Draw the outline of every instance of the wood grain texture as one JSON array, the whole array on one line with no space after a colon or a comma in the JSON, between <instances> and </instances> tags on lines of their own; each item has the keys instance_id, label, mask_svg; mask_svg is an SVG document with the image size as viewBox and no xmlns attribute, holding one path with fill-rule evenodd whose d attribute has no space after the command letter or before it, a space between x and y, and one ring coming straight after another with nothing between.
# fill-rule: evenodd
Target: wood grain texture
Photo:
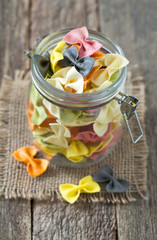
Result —
<instances>
[{"instance_id":1,"label":"wood grain texture","mask_svg":"<svg viewBox=\"0 0 157 240\"><path fill-rule=\"evenodd\" d=\"M115 211L112 205L93 203L95 204L76 203L73 205L68 204L56 201L55 203L47 202L42 202L34 201L33 222L33 240L40 239L67 240L106 240L110 239L112 240L116 239L115 223Z\"/></svg>"},{"instance_id":2,"label":"wood grain texture","mask_svg":"<svg viewBox=\"0 0 157 240\"><path fill-rule=\"evenodd\" d=\"M34 0L33 2L32 0L31 20L32 24L31 25L31 47L34 47L36 43L36 38L40 37L45 36L58 30L73 27L78 27L87 26L90 28L94 29L98 29L98 22L97 1L95 0L90 0L86 1L82 0L77 1L73 0L66 0L62 1L54 0L48 0L44 1L40 0Z\"/></svg>"},{"instance_id":3,"label":"wood grain texture","mask_svg":"<svg viewBox=\"0 0 157 240\"><path fill-rule=\"evenodd\" d=\"M109 205L95 204L90 205L86 203L78 205L78 204L72 206L56 201L54 204L34 201L33 208L33 239L49 239L64 240L62 239L73 240L92 240L99 239L101 240L116 239L116 232L115 209L115 205ZM95 29L99 28L97 0L90 0L86 1L82 0L77 1L73 0L57 1L45 0L47 1L36 0L32 2L31 20L32 24L31 29L31 37L32 47L34 47L36 43L36 38L42 36L46 35L60 29L72 27L80 27L85 25L89 28ZM43 24L39 24L40 21Z\"/></svg>"},{"instance_id":4,"label":"wood grain texture","mask_svg":"<svg viewBox=\"0 0 157 240\"><path fill-rule=\"evenodd\" d=\"M157 184L156 186L157 178L157 170L156 166L157 152L157 145L156 140L157 132L156 119L157 115L156 96L157 87L156 74L156 62L157 50L156 46L157 38L157 17L155 13L157 9L157 2L153 0L149 1L125 1L121 0L108 2L101 0L99 2L100 20L100 27L102 32L119 42L131 64L139 64L139 73L144 76L146 87L146 107L147 109L145 117L147 142L149 147L148 166L148 194L149 200L147 201L140 200L134 203L129 204L125 206L117 205L116 212L117 210L118 240L138 240L149 239L153 240L157 239Z\"/></svg>"},{"instance_id":5,"label":"wood grain texture","mask_svg":"<svg viewBox=\"0 0 157 240\"><path fill-rule=\"evenodd\" d=\"M19 199L13 200L5 200L0 197L0 238L5 240L10 239L53 239L62 240L66 239L87 240L97 239L104 240L112 239L123 240L157 240L157 169L156 165L157 153L157 144L156 139L157 131L156 118L157 114L156 99L157 82L156 79L156 62L157 50L156 46L157 38L157 17L156 13L157 9L157 4L155 0L141 0L137 1L113 0L108 1L100 0L81 0L77 1L73 0L11 0L2 0L0 3L0 10L1 14L0 19L0 59L1 57L0 71L1 75L6 74L13 76L14 70L18 68L26 70L29 66L29 62L23 54L23 49L29 49L35 46L37 37L41 37L59 29L71 27L80 27L84 25L90 28L102 31L108 36L119 42L131 64L135 63L139 65L139 73L144 75L146 86L146 94L147 110L145 120L147 128L146 131L149 148L148 165L148 201L138 200L137 202L126 205L111 205L78 203L71 205L57 201L55 203L34 201L32 206L33 216L31 214L31 205L29 201Z\"/></svg>"},{"instance_id":6,"label":"wood grain texture","mask_svg":"<svg viewBox=\"0 0 157 240\"><path fill-rule=\"evenodd\" d=\"M24 55L24 49L28 49L29 47L29 40L28 42L29 36L29 0L11 0L13 1L6 0L2 0L0 3L1 20L0 29L1 34L0 35L0 56L1 62L0 67L1 77L3 73L4 74L7 74L11 76L13 76L14 70L18 68L19 69L26 69L30 66Z\"/></svg>"},{"instance_id":7,"label":"wood grain texture","mask_svg":"<svg viewBox=\"0 0 157 240\"><path fill-rule=\"evenodd\" d=\"M3 240L23 240L21 239L27 240L31 240L31 214L30 201L29 201L22 199L11 200L7 200L2 197L0 199L0 239Z\"/></svg>"},{"instance_id":8,"label":"wood grain texture","mask_svg":"<svg viewBox=\"0 0 157 240\"><path fill-rule=\"evenodd\" d=\"M24 49L28 49L29 45L29 0L11 0L13 1L6 0L2 0L0 3L0 55L1 62L0 67L0 81L3 75L3 74L7 74L13 76L15 69L28 69L29 63L23 53ZM19 199L6 200L1 197L0 200L0 240L6 240L31 239L31 208L30 201Z\"/></svg>"}]
</instances>

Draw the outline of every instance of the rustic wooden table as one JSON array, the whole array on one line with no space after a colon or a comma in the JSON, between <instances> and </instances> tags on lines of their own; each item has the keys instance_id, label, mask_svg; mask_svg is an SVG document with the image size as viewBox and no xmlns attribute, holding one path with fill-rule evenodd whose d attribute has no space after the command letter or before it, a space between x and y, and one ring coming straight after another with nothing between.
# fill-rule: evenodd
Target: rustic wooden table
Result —
<instances>
[{"instance_id":1,"label":"rustic wooden table","mask_svg":"<svg viewBox=\"0 0 157 240\"><path fill-rule=\"evenodd\" d=\"M139 64L139 73L144 75L146 86L146 97L147 109L145 118L147 129L146 128L147 142L149 147L148 166L148 201L140 200L127 205L94 203L96 204L77 203L71 206L65 203L41 201L19 199L5 200L2 196L0 199L0 239L20 239L24 240L39 239L45 240L49 239L60 240L106 240L110 239L115 240L153 240L157 239L157 171L156 163L157 153L157 141L155 141L155 135L157 131L156 121L157 117L157 110L155 98L157 89L156 73L157 39L157 2L154 0L140 0L136 1L114 0L107 1L99 0L81 0L77 1L73 0L11 0L0 0L0 57L1 61L0 68L0 79L4 73L13 76L15 69L29 69L29 62L23 54L24 49L31 49L35 44L36 38L42 36L46 35L56 30L71 27L87 26L89 28L99 30L118 42L122 47L131 64L135 63Z\"/></svg>"}]
</instances>

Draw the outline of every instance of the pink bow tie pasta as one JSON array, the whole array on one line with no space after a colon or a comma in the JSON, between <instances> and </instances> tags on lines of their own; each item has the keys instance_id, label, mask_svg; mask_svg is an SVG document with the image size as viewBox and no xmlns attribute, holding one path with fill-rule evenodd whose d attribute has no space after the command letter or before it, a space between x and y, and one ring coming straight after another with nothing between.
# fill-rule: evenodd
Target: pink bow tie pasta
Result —
<instances>
[{"instance_id":1,"label":"pink bow tie pasta","mask_svg":"<svg viewBox=\"0 0 157 240\"><path fill-rule=\"evenodd\" d=\"M79 53L79 57L81 58L85 56L90 56L100 49L103 46L99 42L87 40L87 39L89 35L88 31L86 27L84 27L80 28L74 29L67 34L63 39L66 42L70 44L79 44L80 46Z\"/></svg>"}]
</instances>

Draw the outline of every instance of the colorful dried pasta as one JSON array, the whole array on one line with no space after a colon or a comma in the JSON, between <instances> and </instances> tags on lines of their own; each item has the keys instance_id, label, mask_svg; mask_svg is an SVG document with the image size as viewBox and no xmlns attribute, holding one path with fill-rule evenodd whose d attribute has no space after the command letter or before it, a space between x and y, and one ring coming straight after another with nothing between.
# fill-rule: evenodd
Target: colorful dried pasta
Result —
<instances>
[{"instance_id":1,"label":"colorful dried pasta","mask_svg":"<svg viewBox=\"0 0 157 240\"><path fill-rule=\"evenodd\" d=\"M58 106L43 98L37 93L34 93L35 98L32 101L32 94L31 99L34 108L29 110L29 123L33 131L33 134L36 139L36 143L41 150L54 157L57 153L63 154L68 160L76 163L91 157L95 161L99 154L107 153L105 152L116 143L116 140L120 134L113 134L114 130L116 132L121 124L122 117L119 103L114 100L102 107L94 110L77 110ZM86 93L91 94L107 88L111 86L115 82L119 75L121 69L125 67L128 63L128 61L125 57L118 54L112 53L102 49L102 44L94 40L88 40L89 33L86 27L74 29L67 33L57 45L48 52L51 65L51 69L46 76L45 79L50 85L64 92L78 94ZM50 120L45 124L46 119ZM39 118L35 116L39 115Z\"/></svg>"},{"instance_id":2,"label":"colorful dried pasta","mask_svg":"<svg viewBox=\"0 0 157 240\"><path fill-rule=\"evenodd\" d=\"M63 155L70 161L74 163L85 162L89 160L96 161L99 156L107 153L109 148L115 145L121 134L121 130L119 128L121 124L122 118L120 107L117 101L113 100L100 108L90 109L85 110L80 107L78 110L73 108L64 108L64 102L61 106L51 102L42 96L33 85L31 88L27 114L30 128L35 139L33 144L40 150L52 157L56 156L58 153ZM123 56L114 53L110 53L102 48L102 44L97 41L88 39L89 35L88 31L86 27L73 29L69 32L52 48L46 54L46 61L47 65L44 69L44 75L42 74L43 69L40 69L40 64L38 64L39 70L43 76L46 76L45 81L58 92L58 97L62 90L68 94L81 94L82 102L85 95L97 92L107 89L117 80L122 69L128 64L128 60ZM18 152L13 156L20 161L19 156L27 155L25 163L27 163L28 169L34 169L29 172L30 176L36 176L45 171L48 165L41 160L35 163L34 156L35 150L23 149L23 153ZM40 60L40 55L33 60ZM45 73L48 68L50 68L45 75ZM38 169L37 173L35 169ZM45 164L43 168L43 163Z\"/></svg>"}]
</instances>

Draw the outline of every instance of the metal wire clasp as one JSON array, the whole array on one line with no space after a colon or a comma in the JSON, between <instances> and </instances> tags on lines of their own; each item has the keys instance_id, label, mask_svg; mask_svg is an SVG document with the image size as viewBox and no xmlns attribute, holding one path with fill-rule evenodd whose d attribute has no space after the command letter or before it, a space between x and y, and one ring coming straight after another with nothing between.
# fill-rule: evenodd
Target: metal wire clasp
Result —
<instances>
[{"instance_id":1,"label":"metal wire clasp","mask_svg":"<svg viewBox=\"0 0 157 240\"><path fill-rule=\"evenodd\" d=\"M24 50L24 54L27 56L29 57L27 58L32 58L33 54L35 50L35 48L29 51ZM37 44L39 44L40 43L42 39L38 37L36 40Z\"/></svg>"},{"instance_id":2,"label":"metal wire clasp","mask_svg":"<svg viewBox=\"0 0 157 240\"><path fill-rule=\"evenodd\" d=\"M138 106L139 101L138 99L132 96L127 95L121 92L118 94L122 97L120 98L115 98L121 106L121 111L123 115L125 121L127 125L132 141L134 144L138 142L139 140L143 135L143 131L136 111L137 104ZM140 134L135 140L134 138L130 127L129 120L133 115L135 115L137 122L138 125L140 130Z\"/></svg>"}]
</instances>

